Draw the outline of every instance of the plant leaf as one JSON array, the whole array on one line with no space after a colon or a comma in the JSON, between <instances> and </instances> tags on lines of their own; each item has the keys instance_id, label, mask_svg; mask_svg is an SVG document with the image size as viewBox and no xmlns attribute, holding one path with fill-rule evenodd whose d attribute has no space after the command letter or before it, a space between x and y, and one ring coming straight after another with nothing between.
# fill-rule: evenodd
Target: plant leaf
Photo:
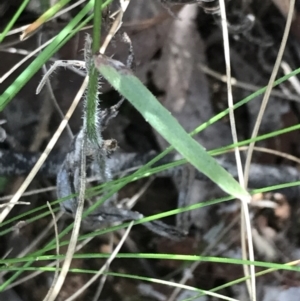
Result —
<instances>
[{"instance_id":1,"label":"plant leaf","mask_svg":"<svg viewBox=\"0 0 300 301\"><path fill-rule=\"evenodd\" d=\"M110 59L103 55L99 54L94 56L95 66L107 81L141 113L147 122L156 130L183 156L192 164L214 182L222 189L229 194L238 198L242 198L249 197L248 192L243 188L239 184L233 177L210 156L203 147L192 138L188 134L171 114L168 110L166 110L154 96L129 69L120 62Z\"/></svg>"}]
</instances>

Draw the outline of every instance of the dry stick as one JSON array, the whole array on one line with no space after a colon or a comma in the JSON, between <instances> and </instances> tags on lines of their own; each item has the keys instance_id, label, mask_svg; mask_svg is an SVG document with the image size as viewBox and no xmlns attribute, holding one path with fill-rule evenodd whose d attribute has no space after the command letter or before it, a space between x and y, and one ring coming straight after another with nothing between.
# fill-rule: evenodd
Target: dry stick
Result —
<instances>
[{"instance_id":1,"label":"dry stick","mask_svg":"<svg viewBox=\"0 0 300 301\"><path fill-rule=\"evenodd\" d=\"M94 295L92 300L90 301L98 301L100 297L102 291L107 279L108 275L104 273L101 278L97 287L97 289ZM110 254L112 249L113 251L114 241L114 233L109 233L109 252ZM128 235L127 238L128 240ZM107 270L108 272L108 267Z\"/></svg>"},{"instance_id":2,"label":"dry stick","mask_svg":"<svg viewBox=\"0 0 300 301\"><path fill-rule=\"evenodd\" d=\"M132 209L136 204L138 200L146 191L153 182L155 178L156 177L149 177L146 182L139 190L136 194L135 194L129 199L124 202L121 201L122 205L126 205L125 209ZM154 274L153 270L146 260L142 258L139 258L140 263L141 267L143 267L146 273L152 277L155 277L155 272ZM137 247L134 241L128 235L128 238L126 242L126 245L131 253L140 253L139 249ZM125 231L124 229L121 229L117 232L122 236L123 236Z\"/></svg>"},{"instance_id":3,"label":"dry stick","mask_svg":"<svg viewBox=\"0 0 300 301\"><path fill-rule=\"evenodd\" d=\"M226 13L225 4L224 0L219 0L220 6L221 17L222 31L224 47L224 53L226 68L227 90L228 103L229 111L230 124L233 141L234 143L238 143L237 133L236 128L234 112L233 107L233 101L231 81L231 74L230 53L228 33ZM234 147L235 155L240 185L243 186L244 183L242 166L240 154L238 147ZM251 199L247 198L246 202Z\"/></svg>"},{"instance_id":4,"label":"dry stick","mask_svg":"<svg viewBox=\"0 0 300 301\"><path fill-rule=\"evenodd\" d=\"M18 201L20 202L16 202L15 205L29 205L32 203L28 202ZM8 206L10 205L6 203L5 204L1 204L0 207L1 208Z\"/></svg>"},{"instance_id":5,"label":"dry stick","mask_svg":"<svg viewBox=\"0 0 300 301\"><path fill-rule=\"evenodd\" d=\"M272 0L273 3L285 18L288 16L288 8L290 1L288 0ZM296 19L296 15L293 14L293 19Z\"/></svg>"},{"instance_id":6,"label":"dry stick","mask_svg":"<svg viewBox=\"0 0 300 301\"><path fill-rule=\"evenodd\" d=\"M62 112L54 94L50 80L47 77L46 82L46 86L50 95L51 100L53 105L55 109L58 113L61 119L65 118L64 117L64 116L63 112ZM71 140L75 137L74 136L69 124L67 124L66 127L67 132L70 140L73 141ZM47 68L44 64L42 68L44 76L47 72Z\"/></svg>"},{"instance_id":7,"label":"dry stick","mask_svg":"<svg viewBox=\"0 0 300 301\"><path fill-rule=\"evenodd\" d=\"M192 286L179 284L175 282L168 281L154 278L151 278L150 280L151 282L160 284L165 285L176 288L180 288L182 290L187 290L203 294L217 298L230 301L240 301L236 299L229 297L213 292L209 291L205 291ZM190 300L192 299L187 299Z\"/></svg>"},{"instance_id":8,"label":"dry stick","mask_svg":"<svg viewBox=\"0 0 300 301\"><path fill-rule=\"evenodd\" d=\"M56 188L56 186L52 186L50 187L39 189L29 190L31 191L25 192L22 196L22 197L27 196L35 195L41 193L55 190ZM0 197L0 202L2 201L6 201L11 199L14 195L13 194L11 195L6 195L2 197ZM18 202L19 205L22 202Z\"/></svg>"},{"instance_id":9,"label":"dry stick","mask_svg":"<svg viewBox=\"0 0 300 301\"><path fill-rule=\"evenodd\" d=\"M139 190L136 194L126 201L126 209L131 209L135 206L137 202L146 191L152 183L153 182L155 178L153 177L149 177L147 180L147 181Z\"/></svg>"},{"instance_id":10,"label":"dry stick","mask_svg":"<svg viewBox=\"0 0 300 301\"><path fill-rule=\"evenodd\" d=\"M31 273L31 274L19 279L5 288L5 290L8 290L21 284L45 272L45 271L38 270L38 271ZM78 252L80 250L91 241L95 237L92 237L85 239L83 242L76 247L76 252ZM53 267L56 263L55 261L51 263L47 265L45 266L47 267ZM59 262L63 261L63 259L60 259Z\"/></svg>"},{"instance_id":11,"label":"dry stick","mask_svg":"<svg viewBox=\"0 0 300 301\"><path fill-rule=\"evenodd\" d=\"M63 264L61 272L55 284L52 292L47 301L54 301L56 298L63 284L69 269L72 259L74 253L76 248L77 240L79 233L84 207L84 202L86 182L85 183L86 175L86 159L84 150L86 143L86 133L84 133L82 141L81 150L81 165L80 169L81 175L80 187L79 192L77 208L74 221L74 225L70 241L65 260ZM122 18L125 10L128 6L130 0L121 0L122 9L120 13ZM109 42L107 42L111 40L112 36L109 36L105 41L107 44L104 43L105 47L101 47L100 53L102 49L104 54L104 52ZM85 82L88 83L88 75L85 79ZM114 35L119 28L119 27L114 31ZM86 130L86 126L84 125L83 129ZM119 23L122 19L116 21Z\"/></svg>"},{"instance_id":12,"label":"dry stick","mask_svg":"<svg viewBox=\"0 0 300 301\"><path fill-rule=\"evenodd\" d=\"M295 0L290 0L290 5L285 28L282 40L278 54L276 60L268 85L262 101L261 107L254 127L251 138L255 138L257 136L263 115L266 108L273 85L280 66L280 63L282 59L284 51L287 41L291 24L293 17L294 8L295 4ZM251 142L249 145L249 149L247 153L246 161L245 166L245 187L248 187L248 182L250 166L251 161L252 157L253 149L255 142Z\"/></svg>"},{"instance_id":13,"label":"dry stick","mask_svg":"<svg viewBox=\"0 0 300 301\"><path fill-rule=\"evenodd\" d=\"M226 14L225 1L223 0L219 0L221 19L223 39L224 45L224 53L226 65L227 88L228 94L228 99L229 113L232 135L234 143L238 143L233 106L233 102L231 82L230 53L228 33ZM246 240L248 243L249 260L254 261L254 254L252 237L251 232L251 224L249 211L248 204L246 204L250 201L250 197L241 199L242 206L241 207L241 245L242 249L243 259L247 259L247 255ZM247 286L251 301L252 300L256 300L255 269L255 268L252 264L250 267L251 282L247 281ZM238 173L239 182L242 187L245 186L244 181L243 172L239 148L235 146L235 155ZM248 266L243 265L245 276L248 276L249 274ZM248 241L245 235L245 231L247 233Z\"/></svg>"},{"instance_id":14,"label":"dry stick","mask_svg":"<svg viewBox=\"0 0 300 301\"><path fill-rule=\"evenodd\" d=\"M300 95L300 82L297 77L290 77L288 80L291 84L298 95ZM282 61L281 64L281 68L282 68L285 75L286 75L292 72L292 71L289 65L284 61Z\"/></svg>"},{"instance_id":15,"label":"dry stick","mask_svg":"<svg viewBox=\"0 0 300 301\"><path fill-rule=\"evenodd\" d=\"M286 159L298 163L296 164L300 164L300 160L298 157L291 155L290 154L275 150L263 147L254 147L254 150L260 152L271 154L281 157ZM249 146L243 146L238 148L241 150L244 151L249 149Z\"/></svg>"},{"instance_id":16,"label":"dry stick","mask_svg":"<svg viewBox=\"0 0 300 301\"><path fill-rule=\"evenodd\" d=\"M26 189L38 171L41 166L44 162L48 156L51 150L55 144L61 133L68 123L68 121L72 115L80 100L85 89L86 88L82 89L84 90L80 89L75 98L68 111L57 130L48 144L44 152L41 156L24 182L12 199L10 203L19 201L18 200L18 199ZM14 201L12 200L17 199ZM84 82L83 85L84 87Z\"/></svg>"},{"instance_id":17,"label":"dry stick","mask_svg":"<svg viewBox=\"0 0 300 301\"><path fill-rule=\"evenodd\" d=\"M56 190L56 186L50 186L46 188L44 188L31 190L26 192L22 194L22 197L24 197L38 194L50 191L52 191ZM93 177L86 178L88 182L98 181L102 179L100 176L95 176ZM15 195L11 194L13 195L8 195L1 197L0 198L0 202L3 201L9 200ZM130 173L131 169L135 170L141 167L142 166L137 166L128 170ZM127 169L126 171L122 171L126 173L127 175ZM18 203L20 203L19 201ZM29 202L28 204L30 204Z\"/></svg>"},{"instance_id":18,"label":"dry stick","mask_svg":"<svg viewBox=\"0 0 300 301\"><path fill-rule=\"evenodd\" d=\"M123 13L120 9L120 11L117 16L108 34L107 35L105 40L102 45L100 49L100 53L102 54L106 51L105 50L113 37L116 33L120 27L121 26L121 22L123 14Z\"/></svg>"},{"instance_id":19,"label":"dry stick","mask_svg":"<svg viewBox=\"0 0 300 301\"><path fill-rule=\"evenodd\" d=\"M56 101L55 98L51 85L48 85L48 90L49 94L43 99L43 103L42 107L40 111L40 115L39 122L37 128L38 130L31 145L29 149L29 151L33 152L39 150L44 139L45 138L47 138L48 134L49 121L54 110L53 104L51 103ZM37 42L38 47L40 47L42 43L43 33L39 33L38 35ZM43 65L43 72L45 69L45 65ZM62 118L63 120L63 115Z\"/></svg>"},{"instance_id":20,"label":"dry stick","mask_svg":"<svg viewBox=\"0 0 300 301\"><path fill-rule=\"evenodd\" d=\"M49 79L47 79L46 84L48 91L49 91L52 102L53 105L55 109L59 115L62 120L64 117L64 115L57 101L53 91L51 83ZM69 123L67 123L66 128L70 140L71 142L74 137L74 136L70 126ZM43 66L43 70L47 72L45 65Z\"/></svg>"},{"instance_id":21,"label":"dry stick","mask_svg":"<svg viewBox=\"0 0 300 301\"><path fill-rule=\"evenodd\" d=\"M58 113L61 119L65 118L64 117L64 115L59 106L53 91L51 83L49 79L50 78L46 78L46 83L45 83L48 90L48 91L52 104ZM73 134L69 124L67 122L66 129L70 139L71 141L73 138ZM47 68L45 63L42 67L43 74L43 78L45 78L45 76L47 73ZM40 34L39 37L39 46L40 46L42 39L42 34ZM50 115L52 114L48 114L48 119L50 119ZM48 99L47 100L48 102Z\"/></svg>"},{"instance_id":22,"label":"dry stick","mask_svg":"<svg viewBox=\"0 0 300 301\"><path fill-rule=\"evenodd\" d=\"M47 227L46 231L43 231L42 236L41 234L38 240L37 238L33 244L30 244L32 245L28 248L25 248L27 249L23 251L21 255L20 253L19 256L22 256L22 254L29 252L32 247L36 245L41 239L48 231L52 225L50 223L49 227ZM52 91L52 90L53 89L49 90ZM71 113L70 116L72 115ZM58 217L59 218L61 215ZM49 86L48 87L49 89ZM24 252L25 251L27 252Z\"/></svg>"},{"instance_id":23,"label":"dry stick","mask_svg":"<svg viewBox=\"0 0 300 301\"><path fill-rule=\"evenodd\" d=\"M31 24L27 24L25 25L24 25L20 27L15 28L9 31L6 35L7 36L13 35L21 32L29 26Z\"/></svg>"},{"instance_id":24,"label":"dry stick","mask_svg":"<svg viewBox=\"0 0 300 301\"><path fill-rule=\"evenodd\" d=\"M271 93L276 76L278 72L283 55L292 21L295 3L295 0L291 0L285 28L281 44L272 73L268 84L267 89L264 95L259 113L252 133L251 138L255 138L258 134L259 128ZM249 174L251 161L254 148L255 142L250 143L246 158L244 173L244 178L245 182L244 185L246 189L248 185ZM250 266L250 270L252 267L254 271L254 266ZM250 259L250 253L249 256Z\"/></svg>"},{"instance_id":25,"label":"dry stick","mask_svg":"<svg viewBox=\"0 0 300 301\"><path fill-rule=\"evenodd\" d=\"M123 16L128 7L130 0L120 0L121 4L121 8L118 13L118 14L113 24L112 25L110 30L103 44L100 49L100 53L103 54L105 51L108 45L113 37L121 27L122 23Z\"/></svg>"},{"instance_id":26,"label":"dry stick","mask_svg":"<svg viewBox=\"0 0 300 301\"><path fill-rule=\"evenodd\" d=\"M80 0L75 3L60 11L46 22L46 23L66 13L74 8L87 1L88 0ZM16 28L15 28L9 31L6 35L7 36L13 35L24 31L30 24L27 24L20 27Z\"/></svg>"},{"instance_id":27,"label":"dry stick","mask_svg":"<svg viewBox=\"0 0 300 301\"><path fill-rule=\"evenodd\" d=\"M51 213L53 219L55 235L56 247L56 253L58 257L59 255L59 237L57 225L57 221L55 217L54 213L49 202L47 200L47 205ZM57 280L59 273L59 259L57 259L56 262L56 268L52 284L48 292L43 301L47 301L54 288L54 284Z\"/></svg>"},{"instance_id":28,"label":"dry stick","mask_svg":"<svg viewBox=\"0 0 300 301\"><path fill-rule=\"evenodd\" d=\"M42 110L41 112L46 114L45 118L41 118L39 121L40 130L35 137L33 142L31 146L30 147L30 151L37 151L41 143L43 136L43 134L47 131L46 129L48 125L48 123L50 119L51 112L50 108L52 108L52 106L49 99L45 99L45 101L43 104ZM13 202L14 196L9 203L8 207L2 212L0 218L1 220L0 222L2 222L13 207L16 204L12 204L18 202L19 198L14 201ZM20 183L23 179L24 178L20 178L18 182L17 186L19 186L19 181ZM41 39L41 35L40 34L38 43L40 44ZM19 189L20 189L24 183L25 183L26 179L25 180ZM28 187L26 186L25 190ZM2 215L3 212L5 214L3 215ZM2 216L3 218L2 220L1 218ZM16 192L18 193L19 190Z\"/></svg>"},{"instance_id":29,"label":"dry stick","mask_svg":"<svg viewBox=\"0 0 300 301\"><path fill-rule=\"evenodd\" d=\"M132 227L134 223L134 221L132 221L129 225L124 235L111 255L103 266L87 283L82 287L77 292L67 299L64 301L72 301L76 299L79 295L99 278L109 267L111 263L119 252L126 239L129 234Z\"/></svg>"},{"instance_id":30,"label":"dry stick","mask_svg":"<svg viewBox=\"0 0 300 301\"><path fill-rule=\"evenodd\" d=\"M73 108L75 109L85 90L87 86L88 81L87 77L86 77L84 82L83 83L74 100L72 105L66 115L66 117L68 116L70 117L68 119L72 116L69 116L73 114L74 110L70 113L68 112L72 109L71 108L75 102L76 99L77 101L76 106ZM103 43L107 46L101 48L101 49L103 52L104 53L109 42L112 38L111 34L106 37L106 41ZM65 277L64 278L61 272L61 276L59 280L61 282L63 282ZM14 283L14 284L9 286L10 288L20 283L18 282ZM127 0L125 0L127 5L126 4L125 9L128 7L129 1ZM54 137L54 135L51 140L48 145L50 144ZM66 261L65 262L62 268L63 270L66 262ZM75 216L74 225L76 222L76 218ZM117 22L120 22L120 19L118 19ZM32 277L34 277L34 275L29 275ZM122 17L123 16L124 10L122 13ZM61 126L64 121L64 119L61 124ZM34 274L36 275L40 274L38 273ZM73 234L74 232L74 228L72 233ZM37 166L37 164L40 160L36 163ZM114 31L116 32L118 29ZM78 215L76 212L76 216ZM24 278L27 279L28 277ZM24 191L26 189L25 187ZM61 283L57 284L60 285L60 284ZM42 153L42 155L41 158L43 155ZM81 215L80 218L81 220ZM76 242L74 243L76 244ZM76 245L74 246L76 247ZM34 167L35 169L35 166ZM80 198L80 195L79 196ZM77 211L78 213L78 210ZM74 227L75 229L75 226ZM72 236L73 238L73 235ZM71 239L72 241L72 238ZM71 242L70 243L71 245ZM68 250L69 252L69 249ZM69 259L70 261L70 258ZM23 280L24 282L24 279ZM53 299L53 296L52 297Z\"/></svg>"},{"instance_id":31,"label":"dry stick","mask_svg":"<svg viewBox=\"0 0 300 301\"><path fill-rule=\"evenodd\" d=\"M2 83L15 71L30 58L34 56L41 50L51 43L57 36L55 36L49 40L33 51L31 52L20 61L16 64L7 72L1 77L0 78L0 84ZM23 26L22 28L24 28Z\"/></svg>"},{"instance_id":32,"label":"dry stick","mask_svg":"<svg viewBox=\"0 0 300 301\"><path fill-rule=\"evenodd\" d=\"M55 38L54 36L53 38L49 40L33 51L29 53L29 54L16 64L6 73L0 78L0 84L2 83L16 70L24 63L30 58L34 56L41 50L51 43Z\"/></svg>"},{"instance_id":33,"label":"dry stick","mask_svg":"<svg viewBox=\"0 0 300 301\"><path fill-rule=\"evenodd\" d=\"M69 109L64 118L61 122L58 128L49 142L46 147L46 148L34 166L29 174L26 178L23 183L9 203L9 205L1 212L0 217L0 224L5 219L14 206L15 203L17 202L28 187L33 179L35 177L39 170L46 160L50 152L54 146L61 134L64 129L68 123L69 120L76 108L84 92L86 84L85 80L77 94Z\"/></svg>"},{"instance_id":34,"label":"dry stick","mask_svg":"<svg viewBox=\"0 0 300 301\"><path fill-rule=\"evenodd\" d=\"M245 82L235 79L237 78L231 77L230 82L231 80L231 85L246 90L253 92L255 92L258 90L263 88L262 86L258 86ZM215 71L207 66L200 63L199 66L203 72L212 77L222 82L226 83L227 81L227 76ZM273 89L271 93L271 95L277 97L297 102L299 103L300 101L300 97L297 95L291 94L287 94L277 89ZM290 80L296 78L294 77L290 78L288 79ZM292 71L288 72L289 73Z\"/></svg>"},{"instance_id":35,"label":"dry stick","mask_svg":"<svg viewBox=\"0 0 300 301\"><path fill-rule=\"evenodd\" d=\"M226 13L225 4L224 0L219 0L220 6L221 17L222 31L224 47L224 53L226 68L227 90L228 103L229 111L230 124L233 142L238 143L237 133L236 128L234 112L233 107L233 101L231 81L231 74L230 53L228 33ZM243 178L243 173L241 160L240 153L238 147L234 147L235 155L240 185L243 186L244 181Z\"/></svg>"},{"instance_id":36,"label":"dry stick","mask_svg":"<svg viewBox=\"0 0 300 301\"><path fill-rule=\"evenodd\" d=\"M1 49L0 47L0 52L8 53L13 54L18 54L23 56L27 56L27 55L31 54L31 51L30 51L23 49L10 47L8 48ZM77 69L71 68L70 66L66 66L67 69L74 72L75 73L83 77L85 77L86 74ZM52 57L52 58L49 59L49 61L54 63L58 61ZM34 56L37 57L36 53ZM295 96L291 95L292 98ZM285 97L284 95L281 97Z\"/></svg>"},{"instance_id":37,"label":"dry stick","mask_svg":"<svg viewBox=\"0 0 300 301\"><path fill-rule=\"evenodd\" d=\"M33 242L32 242L16 256L14 257L18 258L22 258L23 257L35 248L46 236L53 225L53 219L42 232L35 238ZM62 217L63 213L61 212L59 213L58 213L56 217L56 221L57 221ZM2 277L8 273L10 271L4 271L0 273L1 277ZM11 285L15 286L15 282ZM7 286L6 290L9 289Z\"/></svg>"},{"instance_id":38,"label":"dry stick","mask_svg":"<svg viewBox=\"0 0 300 301\"><path fill-rule=\"evenodd\" d=\"M74 220L74 224L72 233L67 251L65 260L60 273L52 291L47 300L48 301L54 301L58 295L60 291L65 280L67 274L69 270L73 256L75 252L77 241L81 224L82 217L84 209L85 192L86 184L86 157L85 153L86 145L86 126L84 121L83 131L85 131L81 144L81 164L80 168L81 178L80 184L77 208ZM79 92L84 92L88 84L89 78L87 75L81 87Z\"/></svg>"}]
</instances>

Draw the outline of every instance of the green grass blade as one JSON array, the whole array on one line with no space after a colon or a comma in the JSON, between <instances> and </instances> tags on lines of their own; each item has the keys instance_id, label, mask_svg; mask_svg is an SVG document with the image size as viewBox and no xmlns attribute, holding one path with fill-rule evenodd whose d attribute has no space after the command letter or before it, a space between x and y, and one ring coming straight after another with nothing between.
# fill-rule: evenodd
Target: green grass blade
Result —
<instances>
[{"instance_id":1,"label":"green grass blade","mask_svg":"<svg viewBox=\"0 0 300 301\"><path fill-rule=\"evenodd\" d=\"M56 3L40 16L37 20L32 23L25 29L20 38L22 40L29 37L30 36L35 33L38 29L39 28L52 17L62 9L62 7L66 5L71 0L60 0L60 1Z\"/></svg>"},{"instance_id":2,"label":"green grass blade","mask_svg":"<svg viewBox=\"0 0 300 301\"><path fill-rule=\"evenodd\" d=\"M284 270L300 272L300 267L296 265L292 265L287 263L277 263L271 262L243 260L238 258L222 257L207 256L195 255L173 254L161 253L118 253L115 258L127 260L128 259L137 259L160 260L172 260L190 262L209 262L225 264L240 265L253 265L257 267L267 268L271 268L275 270ZM4 265L0 269L0 271L3 271L11 269L13 270L22 269L22 267L17 267L12 265L32 261L50 261L61 260L65 259L65 254L61 254L59 255L28 256L20 258L12 258L0 259L0 265ZM74 254L74 259L108 259L111 254L109 253L84 253L80 254Z\"/></svg>"},{"instance_id":3,"label":"green grass blade","mask_svg":"<svg viewBox=\"0 0 300 301\"><path fill-rule=\"evenodd\" d=\"M13 17L7 25L3 31L0 35L0 44L3 41L7 34L13 26L23 11L26 7L30 0L24 0Z\"/></svg>"},{"instance_id":4,"label":"green grass blade","mask_svg":"<svg viewBox=\"0 0 300 301\"><path fill-rule=\"evenodd\" d=\"M249 197L248 192L239 185L236 180L209 155L207 153L203 147L190 137L173 116L164 108L147 88L129 70L122 66L117 61L109 60L103 55L95 56L95 64L98 70L111 85L121 94L128 99L131 103L143 116L148 123L155 129L180 153L199 170L207 176L226 192L238 198Z\"/></svg>"},{"instance_id":5,"label":"green grass blade","mask_svg":"<svg viewBox=\"0 0 300 301\"><path fill-rule=\"evenodd\" d=\"M80 21L93 7L93 1L90 1L77 15L57 36L50 45L44 49L38 57L22 72L15 80L4 92L0 97L0 111L2 111L8 103L21 89L43 65L58 49L58 46L62 47L64 39L65 39L71 31Z\"/></svg>"},{"instance_id":6,"label":"green grass blade","mask_svg":"<svg viewBox=\"0 0 300 301\"><path fill-rule=\"evenodd\" d=\"M56 14L67 4L72 0L61 0L57 2L45 12L37 19L40 20L44 23L46 22Z\"/></svg>"}]
</instances>

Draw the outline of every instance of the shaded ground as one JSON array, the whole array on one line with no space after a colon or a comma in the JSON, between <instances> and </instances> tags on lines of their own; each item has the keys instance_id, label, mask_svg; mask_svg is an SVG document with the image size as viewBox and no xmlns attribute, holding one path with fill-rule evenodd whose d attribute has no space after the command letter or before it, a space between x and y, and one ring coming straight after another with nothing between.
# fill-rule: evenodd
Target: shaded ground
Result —
<instances>
[{"instance_id":1,"label":"shaded ground","mask_svg":"<svg viewBox=\"0 0 300 301\"><path fill-rule=\"evenodd\" d=\"M179 13L177 20L157 1L132 1L124 19L123 29L131 37L135 53L136 73L139 77L180 122L186 130L190 131L227 107L226 84L217 78L225 73L222 35L219 17L204 13L204 9L193 5L171 7L174 13ZM227 1L227 12L230 25L230 40L233 77L237 79L238 84L233 86L233 97L236 102L268 83L280 44L286 20L286 8L281 9L270 1L258 1ZM193 211L189 217L189 235L181 242L174 242L166 238L159 237L141 226L135 226L121 252L192 254L241 258L239 217L240 211L238 203L230 202ZM251 207L254 240L257 260L288 262L299 258L299 211L298 198L292 198L278 192L273 194L256 194ZM61 119L51 102L46 90L36 97L35 89L42 76L39 72L15 98L0 115L8 122L3 126L8 138L1 143L1 148L16 151L29 150L33 152L42 151ZM117 139L121 152L132 152L145 153L151 150L160 150L168 146L127 102L122 107L119 114L111 123L103 136ZM284 82L271 97L262 122L260 134L264 134L299 123L300 98L291 82ZM108 276L99 300L170 300L173 289L164 285L145 284L140 281ZM160 260L116 259L109 271L172 280L178 283L188 270L180 261ZM141 212L146 216L176 208L180 185L172 178L156 178L141 196L134 210ZM208 290L243 276L242 267L226 264L200 263L192 272L185 284ZM258 278L258 300L292 300L289 294L298 295L299 274L290 272L277 272ZM0 251L2 256L14 257L34 240L51 221L51 217L45 217L1 237ZM32 50L38 46L38 37L44 40L49 39L64 26L65 20L61 18L58 22L49 24L37 35L22 43L15 43L19 37L10 38L0 47L1 55L0 71L2 75L24 56L7 52L8 47ZM51 284L53 273L44 273L17 286L8 291L9 297L0 294L0 300L43 300ZM82 80L81 76L69 70L61 69L51 79L54 93L63 112L67 110ZM212 149L232 143L228 118L224 118L196 136L196 140L208 149ZM258 97L236 111L239 140L249 139L259 110L262 97ZM258 146L273 149L299 157L299 130L260 142ZM293 70L299 66L299 19L296 11L283 61ZM213 199L222 195L218 188L206 181L195 181L187 204ZM111 252L111 241L116 245L122 233L117 233L95 238L78 253ZM287 165L298 168L298 163L287 158L256 151L253 162L263 165L275 165L279 174L282 167ZM65 300L91 278L89 274L71 273L67 278L58 300ZM24 198L30 205L17 207L10 213L12 217L56 199L55 190ZM85 33L81 33L60 51L55 59L81 59ZM128 53L128 48L116 35L107 53L124 62ZM106 262L101 259L73 260L72 268L90 269L97 270ZM219 293L241 300L248 300L244 284L220 290ZM146 179L129 185L118 194L119 201L132 197L147 183ZM2 178L4 184L0 187L3 195L14 193L22 181L21 177ZM18 3L5 1L0 5L1 29L5 25ZM101 107L108 107L117 102L120 97L104 83ZM65 132L53 150L54 154L67 152L71 140ZM78 132L82 123L82 104L71 118L70 125L74 133ZM55 185L55 179L40 177L34 180L29 190ZM92 300L99 285L97 281L76 300ZM33 11L28 10L18 25L30 22L36 17ZM175 296L173 300L182 300L194 295L190 292L184 291ZM1 93L16 78L14 73L0 87ZM51 229L49 233L31 252L47 242L54 233ZM62 217L57 226L61 229L72 220ZM170 217L164 221L169 224L176 224L176 218ZM232 162L233 154L226 154L223 159ZM249 15L255 16L255 23L250 22ZM208 296L196 300L215 300ZM104 35L109 28L108 21L104 27ZM35 266L44 266L45 262L38 262ZM279 77L284 74L280 68ZM235 220L234 224L222 233Z\"/></svg>"}]
</instances>

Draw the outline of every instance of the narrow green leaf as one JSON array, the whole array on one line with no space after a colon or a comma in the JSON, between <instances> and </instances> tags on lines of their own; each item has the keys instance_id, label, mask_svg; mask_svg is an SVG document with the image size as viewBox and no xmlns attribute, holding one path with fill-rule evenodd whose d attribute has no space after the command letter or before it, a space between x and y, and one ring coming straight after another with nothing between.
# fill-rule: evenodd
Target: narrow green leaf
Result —
<instances>
[{"instance_id":1,"label":"narrow green leaf","mask_svg":"<svg viewBox=\"0 0 300 301\"><path fill-rule=\"evenodd\" d=\"M199 170L207 176L226 192L238 198L249 197L248 192L240 186L238 182L208 154L203 147L190 137L173 116L167 111L147 88L142 84L138 78L133 75L131 71L119 62L108 58L100 54L94 57L95 65L99 71L109 83L135 107L151 125L155 129L182 155Z\"/></svg>"},{"instance_id":2,"label":"narrow green leaf","mask_svg":"<svg viewBox=\"0 0 300 301\"><path fill-rule=\"evenodd\" d=\"M7 34L11 29L21 14L26 7L30 0L24 0L20 6L19 4L19 7L17 11L7 25L3 31L0 35L0 42L1 44Z\"/></svg>"},{"instance_id":3,"label":"narrow green leaf","mask_svg":"<svg viewBox=\"0 0 300 301\"><path fill-rule=\"evenodd\" d=\"M35 33L38 28L48 21L48 20L60 11L70 0L60 0L51 7L45 12L35 21L28 26L24 31L20 38L22 40L29 37L31 35Z\"/></svg>"},{"instance_id":4,"label":"narrow green leaf","mask_svg":"<svg viewBox=\"0 0 300 301\"><path fill-rule=\"evenodd\" d=\"M14 81L4 92L0 97L0 111L2 111L9 102L24 86L32 77L43 65L58 49L58 47L62 47L67 39L66 38L70 33L75 26L85 17L92 8L94 4L92 0L91 0L69 23L46 48L42 51L38 57L34 59L31 63Z\"/></svg>"}]
</instances>

